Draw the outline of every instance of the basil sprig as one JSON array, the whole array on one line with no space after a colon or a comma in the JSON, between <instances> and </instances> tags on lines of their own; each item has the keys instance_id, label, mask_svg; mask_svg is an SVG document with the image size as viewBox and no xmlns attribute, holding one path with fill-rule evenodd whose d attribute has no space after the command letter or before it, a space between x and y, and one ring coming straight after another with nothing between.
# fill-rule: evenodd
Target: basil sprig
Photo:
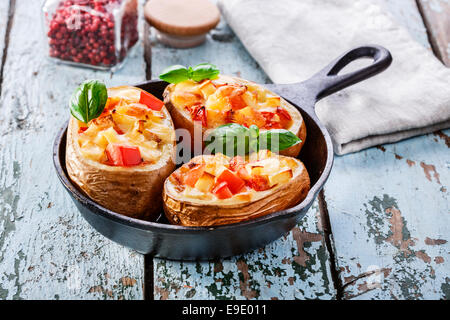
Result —
<instances>
[{"instance_id":1,"label":"basil sprig","mask_svg":"<svg viewBox=\"0 0 450 320\"><path fill-rule=\"evenodd\" d=\"M220 126L213 130L205 139L206 151L212 153L222 153L231 156L248 154L252 152L256 152L263 149L267 149L274 152L278 152L288 148L301 142L301 140L293 132L283 129L275 129L260 131L256 125L253 125L248 128L239 124L233 123Z\"/></svg>"},{"instance_id":2,"label":"basil sprig","mask_svg":"<svg viewBox=\"0 0 450 320\"><path fill-rule=\"evenodd\" d=\"M159 77L163 80L170 83L177 83L182 82L189 79L189 70L185 67L181 65L174 65L167 68L161 73Z\"/></svg>"},{"instance_id":3,"label":"basil sprig","mask_svg":"<svg viewBox=\"0 0 450 320\"><path fill-rule=\"evenodd\" d=\"M97 118L103 111L105 107L107 100L107 89L104 83L98 80L87 80L77 87L77 88L72 95L69 105L71 114L77 119L87 124L91 120Z\"/></svg>"},{"instance_id":4,"label":"basil sprig","mask_svg":"<svg viewBox=\"0 0 450 320\"><path fill-rule=\"evenodd\" d=\"M220 71L215 65L207 63L202 63L192 67L185 68L187 67L180 65L174 65L167 68L160 74L159 78L167 82L176 84L187 80L191 79L197 82L201 81L205 79L215 79L219 76Z\"/></svg>"},{"instance_id":5,"label":"basil sprig","mask_svg":"<svg viewBox=\"0 0 450 320\"><path fill-rule=\"evenodd\" d=\"M275 152L281 151L288 148L301 142L301 139L296 136L295 134L290 131L283 129L274 129L270 130L264 131L259 135L259 149L268 149Z\"/></svg>"}]
</instances>

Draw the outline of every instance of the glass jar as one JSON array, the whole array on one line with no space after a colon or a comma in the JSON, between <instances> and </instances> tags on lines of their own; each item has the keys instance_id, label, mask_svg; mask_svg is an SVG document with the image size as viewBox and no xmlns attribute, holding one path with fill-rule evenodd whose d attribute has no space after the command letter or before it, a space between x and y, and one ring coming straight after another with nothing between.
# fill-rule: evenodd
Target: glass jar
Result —
<instances>
[{"instance_id":1,"label":"glass jar","mask_svg":"<svg viewBox=\"0 0 450 320\"><path fill-rule=\"evenodd\" d=\"M58 61L70 64L90 67L105 70L119 68L129 52L139 40L138 23L138 0L45 0L43 7L43 15L45 35L49 57Z\"/></svg>"}]
</instances>

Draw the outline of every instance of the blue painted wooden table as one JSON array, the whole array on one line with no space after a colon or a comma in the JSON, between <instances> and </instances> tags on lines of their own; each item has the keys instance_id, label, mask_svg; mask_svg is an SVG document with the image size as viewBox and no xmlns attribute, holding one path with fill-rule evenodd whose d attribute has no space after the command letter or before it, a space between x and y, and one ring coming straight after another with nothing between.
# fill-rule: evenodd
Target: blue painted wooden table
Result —
<instances>
[{"instance_id":1,"label":"blue painted wooden table","mask_svg":"<svg viewBox=\"0 0 450 320\"><path fill-rule=\"evenodd\" d=\"M67 106L68 93L79 83L88 78L101 78L109 85L132 84L158 75L163 68L172 64L192 65L204 61L215 62L223 72L263 83L271 82L223 21L211 34L204 45L193 49L177 50L159 44L140 18L145 35L143 41L122 69L114 74L56 65L46 60L40 32L39 0L10 0L0 2L0 283L0 299L316 299L418 299L450 299L450 214L448 200L450 129L336 158L332 174L323 191L306 216L290 233L266 247L244 255L218 261L191 263L170 261L144 256L114 243L98 234L82 218L58 181L51 162L51 143L58 129L68 117ZM412 37L431 50L422 18L414 0L377 0L380 4L410 31ZM448 5L446 1L421 1L423 6Z\"/></svg>"}]
</instances>

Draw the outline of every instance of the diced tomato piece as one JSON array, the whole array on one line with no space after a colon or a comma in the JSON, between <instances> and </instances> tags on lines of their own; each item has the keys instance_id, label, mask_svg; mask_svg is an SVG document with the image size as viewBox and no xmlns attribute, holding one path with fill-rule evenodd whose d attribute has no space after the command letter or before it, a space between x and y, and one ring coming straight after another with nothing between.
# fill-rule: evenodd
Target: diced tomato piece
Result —
<instances>
[{"instance_id":1,"label":"diced tomato piece","mask_svg":"<svg viewBox=\"0 0 450 320\"><path fill-rule=\"evenodd\" d=\"M192 106L190 109L190 111L192 118L193 121L201 121L202 125L202 126L206 127L207 125L207 115L206 110L204 106L200 104L199 104Z\"/></svg>"},{"instance_id":2,"label":"diced tomato piece","mask_svg":"<svg viewBox=\"0 0 450 320\"><path fill-rule=\"evenodd\" d=\"M232 123L233 121L233 117L234 111L231 109L223 111L224 113L225 124L226 123Z\"/></svg>"},{"instance_id":3,"label":"diced tomato piece","mask_svg":"<svg viewBox=\"0 0 450 320\"><path fill-rule=\"evenodd\" d=\"M230 103L232 107L233 110L239 110L245 108L247 105L243 99L241 95L235 95L237 96L230 97Z\"/></svg>"},{"instance_id":4,"label":"diced tomato piece","mask_svg":"<svg viewBox=\"0 0 450 320\"><path fill-rule=\"evenodd\" d=\"M88 127L80 127L78 131L79 135L80 134L82 133L88 129Z\"/></svg>"},{"instance_id":5,"label":"diced tomato piece","mask_svg":"<svg viewBox=\"0 0 450 320\"><path fill-rule=\"evenodd\" d=\"M250 182L250 185L254 190L259 191L264 191L270 189L270 187L268 179L266 177L258 175L254 175Z\"/></svg>"},{"instance_id":6,"label":"diced tomato piece","mask_svg":"<svg viewBox=\"0 0 450 320\"><path fill-rule=\"evenodd\" d=\"M219 93L222 97L228 97L233 110L239 110L245 108L247 105L242 96L247 90L247 87L243 85L234 85L230 84L228 85L222 86L218 89Z\"/></svg>"},{"instance_id":7,"label":"diced tomato piece","mask_svg":"<svg viewBox=\"0 0 450 320\"><path fill-rule=\"evenodd\" d=\"M264 111L260 113L264 116L264 117L266 120L267 121L271 121L272 117L273 118L275 114L274 112L270 112Z\"/></svg>"},{"instance_id":8,"label":"diced tomato piece","mask_svg":"<svg viewBox=\"0 0 450 320\"><path fill-rule=\"evenodd\" d=\"M123 162L124 166L132 166L140 164L142 161L142 159L139 148L135 146L131 146L121 145L120 148L122 155Z\"/></svg>"},{"instance_id":9,"label":"diced tomato piece","mask_svg":"<svg viewBox=\"0 0 450 320\"><path fill-rule=\"evenodd\" d=\"M184 174L184 178L183 180L185 184L193 188L194 188L196 183L198 180L203 174L205 170L205 166L206 165L202 164L191 169Z\"/></svg>"},{"instance_id":10,"label":"diced tomato piece","mask_svg":"<svg viewBox=\"0 0 450 320\"><path fill-rule=\"evenodd\" d=\"M216 195L219 199L226 199L232 197L233 195L228 187L228 186L226 182L222 182L218 184L213 188L212 193Z\"/></svg>"},{"instance_id":11,"label":"diced tomato piece","mask_svg":"<svg viewBox=\"0 0 450 320\"><path fill-rule=\"evenodd\" d=\"M238 155L231 159L230 164L230 169L233 171L237 172L240 167L245 164L245 163L244 159L240 156Z\"/></svg>"},{"instance_id":12,"label":"diced tomato piece","mask_svg":"<svg viewBox=\"0 0 450 320\"><path fill-rule=\"evenodd\" d=\"M230 171L229 170L225 170L217 177L216 184L220 184L222 182L226 182L230 191L234 194L239 193L241 190L245 185L245 181Z\"/></svg>"},{"instance_id":13,"label":"diced tomato piece","mask_svg":"<svg viewBox=\"0 0 450 320\"><path fill-rule=\"evenodd\" d=\"M130 146L113 143L107 145L106 151L108 158L108 164L116 166L132 166L140 164L142 160L140 153L139 148L135 146Z\"/></svg>"},{"instance_id":14,"label":"diced tomato piece","mask_svg":"<svg viewBox=\"0 0 450 320\"><path fill-rule=\"evenodd\" d=\"M110 164L116 166L123 166L123 160L122 155L119 144L111 143L107 146L106 150L107 156Z\"/></svg>"},{"instance_id":15,"label":"diced tomato piece","mask_svg":"<svg viewBox=\"0 0 450 320\"><path fill-rule=\"evenodd\" d=\"M141 90L139 103L143 104L147 106L151 109L153 110L160 111L164 105L164 102L160 100L154 96L146 92L142 91Z\"/></svg>"},{"instance_id":16,"label":"diced tomato piece","mask_svg":"<svg viewBox=\"0 0 450 320\"><path fill-rule=\"evenodd\" d=\"M282 117L287 120L292 120L291 116L288 111L283 108L277 107L277 114L281 117Z\"/></svg>"},{"instance_id":17,"label":"diced tomato piece","mask_svg":"<svg viewBox=\"0 0 450 320\"><path fill-rule=\"evenodd\" d=\"M266 122L262 128L265 129L269 129L273 128L274 122L272 120L275 115L275 113L273 112L268 112L264 111L262 112L261 113L263 117L264 117Z\"/></svg>"},{"instance_id":18,"label":"diced tomato piece","mask_svg":"<svg viewBox=\"0 0 450 320\"><path fill-rule=\"evenodd\" d=\"M285 123L291 120L285 119L286 115L284 115L275 117L277 114L273 112L261 112L265 119L266 119L266 124L261 128L266 129L280 129L284 128L282 123L280 123L280 120L282 116L282 118ZM286 110L282 109L286 113L288 117L290 117L289 113Z\"/></svg>"},{"instance_id":19,"label":"diced tomato piece","mask_svg":"<svg viewBox=\"0 0 450 320\"><path fill-rule=\"evenodd\" d=\"M203 108L200 108L194 118L194 121L201 121L202 125L202 126L206 127L207 125L206 111L205 107L201 107Z\"/></svg>"},{"instance_id":20,"label":"diced tomato piece","mask_svg":"<svg viewBox=\"0 0 450 320\"><path fill-rule=\"evenodd\" d=\"M189 106L185 106L185 109L191 114L192 118L195 116L198 111L202 106L200 103L196 103L196 104Z\"/></svg>"},{"instance_id":21,"label":"diced tomato piece","mask_svg":"<svg viewBox=\"0 0 450 320\"><path fill-rule=\"evenodd\" d=\"M237 111L234 111L233 116L233 122L240 124L248 128L252 125L255 125L261 128L265 125L267 121L266 120L260 111L256 110L249 106Z\"/></svg>"},{"instance_id":22,"label":"diced tomato piece","mask_svg":"<svg viewBox=\"0 0 450 320\"><path fill-rule=\"evenodd\" d=\"M262 129L270 130L271 129L282 129L283 127L280 123L274 122L268 122Z\"/></svg>"}]
</instances>

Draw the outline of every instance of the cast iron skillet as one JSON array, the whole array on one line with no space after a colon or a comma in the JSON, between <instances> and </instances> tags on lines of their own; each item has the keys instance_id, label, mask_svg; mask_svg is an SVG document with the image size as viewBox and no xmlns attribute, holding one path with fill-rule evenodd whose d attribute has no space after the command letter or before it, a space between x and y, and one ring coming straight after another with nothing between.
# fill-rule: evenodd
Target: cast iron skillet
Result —
<instances>
[{"instance_id":1,"label":"cast iron skillet","mask_svg":"<svg viewBox=\"0 0 450 320\"><path fill-rule=\"evenodd\" d=\"M203 260L236 255L264 246L290 231L306 213L329 176L333 161L333 149L331 140L328 132L315 115L314 106L317 101L337 91L366 79L386 69L392 61L391 55L385 48L375 45L354 48L344 54L310 79L301 83L285 85L267 85L266 87L282 96L299 109L307 126L307 139L299 157L304 163L309 173L312 187L305 199L295 207L258 218L250 221L215 227L187 227L171 225L164 222L164 214L159 222L150 222L127 217L109 210L99 205L77 189L68 177L65 165L67 123L59 132L54 142L53 157L57 175L85 219L99 232L108 238L118 243L134 249L141 253L169 259L182 260ZM337 73L351 62L362 57L373 58L373 63L359 70L341 75ZM136 85L160 98L168 83L157 80L154 80Z\"/></svg>"}]
</instances>

